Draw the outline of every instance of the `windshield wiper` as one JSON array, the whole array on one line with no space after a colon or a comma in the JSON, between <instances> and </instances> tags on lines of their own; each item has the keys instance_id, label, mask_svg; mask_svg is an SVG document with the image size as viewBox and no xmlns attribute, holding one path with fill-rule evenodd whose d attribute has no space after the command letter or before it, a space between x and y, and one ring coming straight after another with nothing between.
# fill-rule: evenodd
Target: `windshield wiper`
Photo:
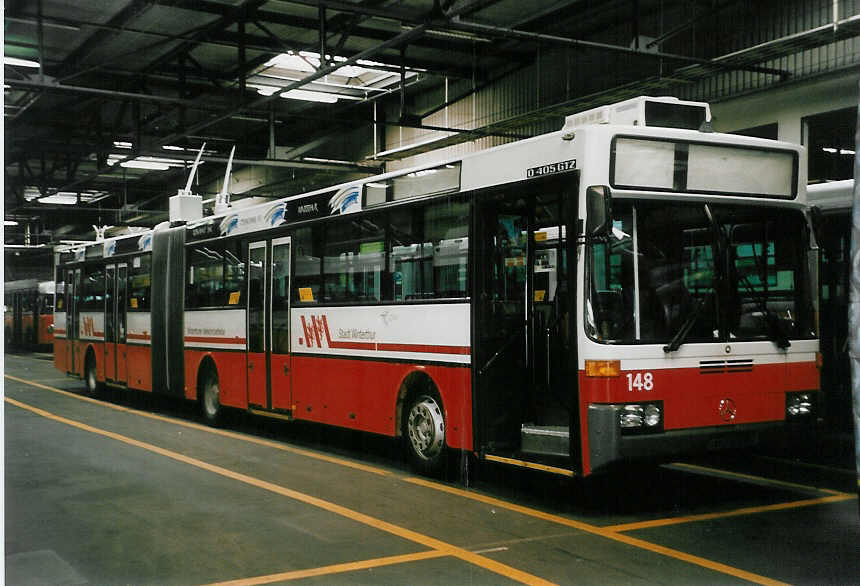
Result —
<instances>
[{"instance_id":1,"label":"windshield wiper","mask_svg":"<svg viewBox=\"0 0 860 586\"><path fill-rule=\"evenodd\" d=\"M684 342L696 321L701 311L702 304L701 300L696 300L693 308L684 321L668 345L663 347L663 351L666 353L677 351Z\"/></svg>"},{"instance_id":2,"label":"windshield wiper","mask_svg":"<svg viewBox=\"0 0 860 586\"><path fill-rule=\"evenodd\" d=\"M781 349L786 349L792 345L779 326L779 320L767 306L767 300L765 295L759 294L749 281L747 276L740 274L735 264L730 258L729 251L730 247L729 236L724 225L718 222L714 216L709 204L704 204L705 212L717 237L715 244L717 248L715 252L715 258L725 253L725 260L728 266L728 271L735 277L736 281L742 284L746 291L758 306L764 317L768 337ZM763 267L753 245L754 262L761 282L766 282L767 274L767 266ZM718 281L723 281L723 277L718 269L716 277ZM672 346L671 342L664 350ZM732 287L726 286L727 292ZM727 276L726 281L727 286L729 279Z\"/></svg>"}]
</instances>

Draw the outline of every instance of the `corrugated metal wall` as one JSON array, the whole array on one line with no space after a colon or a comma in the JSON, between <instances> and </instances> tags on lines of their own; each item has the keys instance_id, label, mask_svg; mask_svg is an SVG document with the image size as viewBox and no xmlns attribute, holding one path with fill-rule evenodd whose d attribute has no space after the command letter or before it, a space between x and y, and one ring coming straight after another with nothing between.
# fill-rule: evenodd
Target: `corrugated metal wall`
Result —
<instances>
[{"instance_id":1,"label":"corrugated metal wall","mask_svg":"<svg viewBox=\"0 0 860 586\"><path fill-rule=\"evenodd\" d=\"M536 110L639 80L669 75L677 65L649 57L639 57L591 49L543 48L537 49L530 64L424 119L424 124L469 130L527 114ZM664 40L659 48L664 52L709 59L834 23L834 5L840 20L856 15L860 9L860 0L790 0L728 3L703 18L703 4L690 2L660 2L660 10L642 15L637 27L641 46L684 23L694 23ZM785 71L793 81L860 65L860 40L852 38L796 53L757 65ZM778 75L735 70L716 75L695 83L677 84L656 93L703 101L714 101L768 88L781 81ZM388 163L390 170L428 163L473 152L515 140L495 135ZM413 112L427 111L472 88L473 80L458 80L440 88L416 98ZM588 39L624 46L630 44L634 28L628 11L619 14L614 27L604 28ZM412 144L437 136L437 132L418 129L387 127L383 151ZM513 132L519 135L535 135L559 129L563 122L562 115L547 118L527 117ZM396 120L398 112L390 111L387 118Z\"/></svg>"}]
</instances>

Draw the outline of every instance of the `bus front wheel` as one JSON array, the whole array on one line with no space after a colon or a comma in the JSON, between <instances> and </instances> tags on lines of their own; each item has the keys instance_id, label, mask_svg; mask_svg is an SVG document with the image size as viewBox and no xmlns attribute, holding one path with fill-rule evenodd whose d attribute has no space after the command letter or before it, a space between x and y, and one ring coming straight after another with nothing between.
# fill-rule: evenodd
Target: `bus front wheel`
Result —
<instances>
[{"instance_id":1,"label":"bus front wheel","mask_svg":"<svg viewBox=\"0 0 860 586\"><path fill-rule=\"evenodd\" d=\"M222 410L220 402L220 388L217 374L209 370L205 374L201 385L200 396L200 402L202 413L206 422L211 426L215 426L219 423Z\"/></svg>"},{"instance_id":2,"label":"bus front wheel","mask_svg":"<svg viewBox=\"0 0 860 586\"><path fill-rule=\"evenodd\" d=\"M435 475L441 472L443 466L445 453L445 422L441 402L435 396L428 394L417 394L409 401L403 424L403 431L404 441L410 462L418 471L430 475Z\"/></svg>"}]
</instances>

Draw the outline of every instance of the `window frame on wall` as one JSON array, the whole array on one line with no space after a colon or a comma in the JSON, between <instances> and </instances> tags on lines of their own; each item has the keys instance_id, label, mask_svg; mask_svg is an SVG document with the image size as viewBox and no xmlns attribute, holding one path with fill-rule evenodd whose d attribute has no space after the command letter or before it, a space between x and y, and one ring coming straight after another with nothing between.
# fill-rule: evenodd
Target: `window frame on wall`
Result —
<instances>
[{"instance_id":1,"label":"window frame on wall","mask_svg":"<svg viewBox=\"0 0 860 586\"><path fill-rule=\"evenodd\" d=\"M801 118L802 132L802 144L807 148L808 170L808 181L812 183L850 179L854 179L855 141L857 126L857 110L856 106L814 114ZM823 125L823 129L815 126L819 123Z\"/></svg>"}]
</instances>

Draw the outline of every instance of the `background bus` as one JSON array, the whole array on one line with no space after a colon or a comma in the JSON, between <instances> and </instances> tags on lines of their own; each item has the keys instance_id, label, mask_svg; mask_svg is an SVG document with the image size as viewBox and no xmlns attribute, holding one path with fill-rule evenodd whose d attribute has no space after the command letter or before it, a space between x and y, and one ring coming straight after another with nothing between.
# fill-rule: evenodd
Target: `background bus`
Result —
<instances>
[{"instance_id":1,"label":"background bus","mask_svg":"<svg viewBox=\"0 0 860 586\"><path fill-rule=\"evenodd\" d=\"M848 351L848 310L850 286L850 257L854 179L808 185L808 205L817 207L821 212L821 224L818 231L822 251L820 282L821 312L821 344L822 362L821 381L823 392L822 414L830 429L850 433L853 428L851 378Z\"/></svg>"},{"instance_id":2,"label":"background bus","mask_svg":"<svg viewBox=\"0 0 860 586\"><path fill-rule=\"evenodd\" d=\"M4 339L7 347L51 350L53 342L53 335L52 331L55 283L51 281L39 281L35 279L7 281L4 286Z\"/></svg>"},{"instance_id":3,"label":"background bus","mask_svg":"<svg viewBox=\"0 0 860 586\"><path fill-rule=\"evenodd\" d=\"M568 475L586 475L632 459L663 459L698 451L752 445L814 416L818 387L816 319L816 248L806 215L806 168L801 146L709 131L709 106L667 98L638 98L569 117L563 130L428 167L396 172L216 216L203 216L199 198L180 193L170 207L183 213L155 231L57 251L57 265L68 303L56 316L55 363L60 370L83 376L91 393L105 384L199 400L205 419L215 423L225 405L272 417L307 420L401 438L411 460L421 471L439 470L448 451L471 452L480 458Z\"/></svg>"}]
</instances>

